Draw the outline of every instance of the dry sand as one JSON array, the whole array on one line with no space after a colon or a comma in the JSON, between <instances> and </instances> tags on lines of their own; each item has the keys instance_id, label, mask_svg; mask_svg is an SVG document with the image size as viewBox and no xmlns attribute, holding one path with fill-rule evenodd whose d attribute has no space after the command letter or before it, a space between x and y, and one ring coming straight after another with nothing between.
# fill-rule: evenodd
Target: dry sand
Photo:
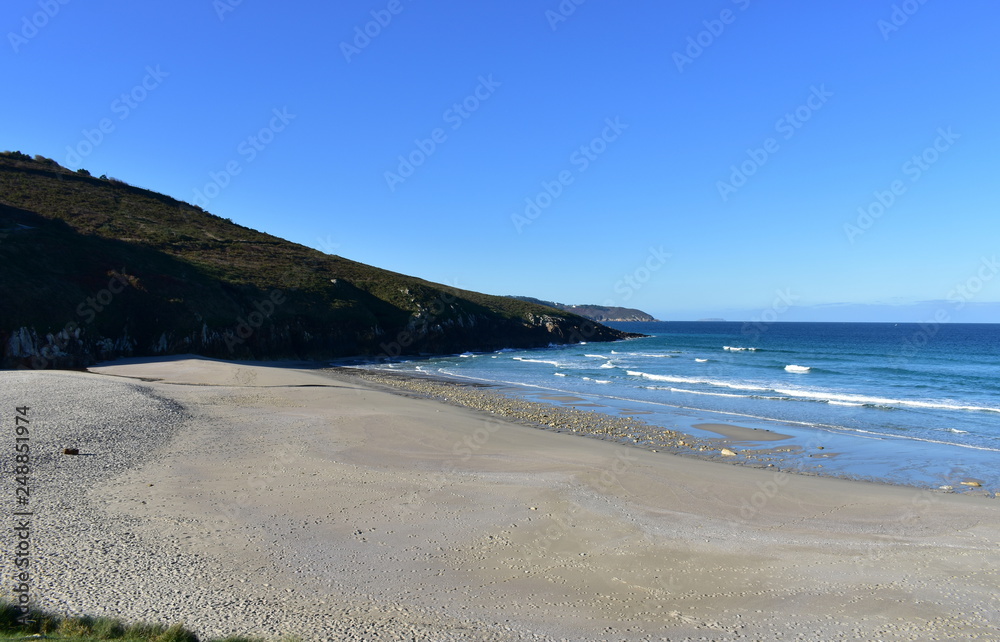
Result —
<instances>
[{"instance_id":1,"label":"dry sand","mask_svg":"<svg viewBox=\"0 0 1000 642\"><path fill-rule=\"evenodd\" d=\"M92 372L60 375L113 381L136 381L191 413L170 441L144 463L90 490L87 497L113 523L128 523L133 536L201 566L187 590L212 589L210 606L180 596L157 611L167 621L183 620L203 634L298 635L311 639L521 640L1000 640L996 595L1000 584L1000 502L991 499L731 466L525 427L440 402L396 395L320 371L231 364L201 359L172 359L92 368ZM137 616L126 600L110 605L99 597L75 596L73 607ZM239 615L241 603L269 610L266 624ZM730 437L748 439L747 434L728 426ZM156 584L157 568L141 576Z\"/></svg>"}]
</instances>

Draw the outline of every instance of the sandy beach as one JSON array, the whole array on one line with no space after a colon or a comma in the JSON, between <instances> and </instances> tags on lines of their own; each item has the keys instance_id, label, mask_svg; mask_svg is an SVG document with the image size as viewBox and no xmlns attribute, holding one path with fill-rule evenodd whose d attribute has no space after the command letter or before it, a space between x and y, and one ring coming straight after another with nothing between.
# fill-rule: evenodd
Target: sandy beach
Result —
<instances>
[{"instance_id":1,"label":"sandy beach","mask_svg":"<svg viewBox=\"0 0 1000 642\"><path fill-rule=\"evenodd\" d=\"M5 413L29 404L36 419L37 561L36 604L57 610L184 623L201 634L345 640L1000 640L996 598L1000 583L1000 502L991 497L953 494L730 465L531 427L471 409L391 392L347 375L304 368L233 364L195 357L107 364L84 372L0 372ZM716 424L708 429L739 444L753 440L780 445L783 436ZM58 455L70 445L86 456Z\"/></svg>"}]
</instances>

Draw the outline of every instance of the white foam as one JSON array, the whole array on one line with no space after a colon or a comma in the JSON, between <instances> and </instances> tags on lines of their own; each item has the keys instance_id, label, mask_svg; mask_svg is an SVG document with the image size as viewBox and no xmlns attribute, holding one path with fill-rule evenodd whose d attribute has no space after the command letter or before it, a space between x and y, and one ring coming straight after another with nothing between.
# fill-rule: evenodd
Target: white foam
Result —
<instances>
[{"instance_id":1,"label":"white foam","mask_svg":"<svg viewBox=\"0 0 1000 642\"><path fill-rule=\"evenodd\" d=\"M787 365L783 368L788 372L793 373L808 373L811 368L806 366L792 365Z\"/></svg>"},{"instance_id":2,"label":"white foam","mask_svg":"<svg viewBox=\"0 0 1000 642\"><path fill-rule=\"evenodd\" d=\"M746 395L742 395L729 393L722 393L697 391L679 388L669 388L670 391L691 394L709 396L732 398L750 398Z\"/></svg>"},{"instance_id":3,"label":"white foam","mask_svg":"<svg viewBox=\"0 0 1000 642\"><path fill-rule=\"evenodd\" d=\"M608 359L610 357L604 356L606 355L594 354L585 354L584 356L588 358ZM614 351L611 352L614 354Z\"/></svg>"},{"instance_id":4,"label":"white foam","mask_svg":"<svg viewBox=\"0 0 1000 642\"><path fill-rule=\"evenodd\" d=\"M851 394L838 394L830 392L791 388L776 388L775 392L792 397L824 401L829 403L842 402L889 407L898 406L932 409L992 412L1000 413L1000 408L984 406L963 405L941 401L908 400Z\"/></svg>"},{"instance_id":5,"label":"white foam","mask_svg":"<svg viewBox=\"0 0 1000 642\"><path fill-rule=\"evenodd\" d=\"M753 347L741 347L727 346L723 346L723 349L727 351L732 351L736 352L745 351L757 351L757 348Z\"/></svg>"},{"instance_id":6,"label":"white foam","mask_svg":"<svg viewBox=\"0 0 1000 642\"><path fill-rule=\"evenodd\" d=\"M737 383L701 378L660 375L631 370L626 370L629 376L641 377L649 380L680 384L698 384L754 392L772 392L796 399L804 399L838 405L852 404L891 407L910 407L919 408L1000 413L1000 408L985 406L964 405L942 401L909 400L868 396L853 394L840 394L827 391L785 387L781 388L773 388L744 383Z\"/></svg>"},{"instance_id":7,"label":"white foam","mask_svg":"<svg viewBox=\"0 0 1000 642\"><path fill-rule=\"evenodd\" d=\"M837 433L850 433L861 438L878 439L896 439L934 443L976 450L994 452L1000 452L1000 449L945 441L940 441L903 435L883 433L829 424L785 419L781 423L828 430ZM500 383L515 386L539 389L570 394L579 394L578 390L569 390L500 379L489 379L450 372L442 369L442 373L457 378L496 384ZM652 401L614 395L601 395L605 398L634 403L643 403L651 405L690 410L704 411L704 409L675 403L667 403L663 401ZM773 422L775 418L750 413L719 410L711 410L714 414L746 418L768 422ZM980 409L1000 412L1000 409L986 408Z\"/></svg>"},{"instance_id":8,"label":"white foam","mask_svg":"<svg viewBox=\"0 0 1000 642\"><path fill-rule=\"evenodd\" d=\"M559 372L555 373L554 372L554 376L562 377L566 377L567 375L563 373L557 373Z\"/></svg>"},{"instance_id":9,"label":"white foam","mask_svg":"<svg viewBox=\"0 0 1000 642\"><path fill-rule=\"evenodd\" d=\"M709 362L708 361L708 359L704 359L696 358L695 361L701 363Z\"/></svg>"},{"instance_id":10,"label":"white foam","mask_svg":"<svg viewBox=\"0 0 1000 642\"><path fill-rule=\"evenodd\" d=\"M630 370L626 373L631 376L635 376L657 381L685 384L701 384L740 390L769 392L773 389L746 384L738 384L708 379L683 377L652 374L639 371L634 371Z\"/></svg>"},{"instance_id":11,"label":"white foam","mask_svg":"<svg viewBox=\"0 0 1000 642\"><path fill-rule=\"evenodd\" d=\"M605 363L598 367L602 369L608 369L617 367L610 361L608 361Z\"/></svg>"},{"instance_id":12,"label":"white foam","mask_svg":"<svg viewBox=\"0 0 1000 642\"><path fill-rule=\"evenodd\" d=\"M523 357L514 357L511 359L523 362L548 364L554 366L558 367L561 365L555 361L530 359Z\"/></svg>"}]
</instances>

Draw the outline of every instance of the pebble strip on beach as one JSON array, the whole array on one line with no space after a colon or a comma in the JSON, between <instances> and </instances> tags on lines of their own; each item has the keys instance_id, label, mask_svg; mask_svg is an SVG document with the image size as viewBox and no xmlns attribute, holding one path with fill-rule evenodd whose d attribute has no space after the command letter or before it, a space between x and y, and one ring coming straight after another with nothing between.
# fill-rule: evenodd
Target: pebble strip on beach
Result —
<instances>
[{"instance_id":1,"label":"pebble strip on beach","mask_svg":"<svg viewBox=\"0 0 1000 642\"><path fill-rule=\"evenodd\" d=\"M488 413L526 426L596 438L644 448L657 452L680 452L705 456L731 457L722 451L736 452L719 440L699 439L683 433L650 424L631 416L617 417L599 412L562 407L511 397L498 393L492 387L382 372L340 367L332 372L342 372L398 393L401 391Z\"/></svg>"},{"instance_id":2,"label":"pebble strip on beach","mask_svg":"<svg viewBox=\"0 0 1000 642\"><path fill-rule=\"evenodd\" d=\"M338 374L359 378L368 384L401 394L435 399L443 402L484 412L525 426L605 440L650 450L745 466L770 469L799 475L819 475L849 479L858 478L819 470L823 466L812 459L836 454L819 455L824 449L820 445L808 450L796 445L750 445L745 441L722 438L704 439L664 427L652 425L632 416L616 417L605 413L564 407L526 400L503 394L494 386L390 372L342 367L326 371L334 376ZM1000 489L992 491L970 486L959 486L963 494L1000 498ZM956 492L952 486L933 489L937 492Z\"/></svg>"}]
</instances>

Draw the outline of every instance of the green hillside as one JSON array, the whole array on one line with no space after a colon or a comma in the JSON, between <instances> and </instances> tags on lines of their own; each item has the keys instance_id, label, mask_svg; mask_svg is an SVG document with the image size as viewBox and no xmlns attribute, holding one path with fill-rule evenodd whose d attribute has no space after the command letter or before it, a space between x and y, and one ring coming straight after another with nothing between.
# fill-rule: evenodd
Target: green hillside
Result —
<instances>
[{"instance_id":1,"label":"green hillside","mask_svg":"<svg viewBox=\"0 0 1000 642\"><path fill-rule=\"evenodd\" d=\"M231 359L318 358L357 355L384 356L543 346L553 343L615 340L630 336L572 314L532 303L451 288L334 256L232 223L184 202L116 180L70 171L47 159L9 152L0 154L0 338L3 367L79 367L103 358L188 353Z\"/></svg>"}]
</instances>

